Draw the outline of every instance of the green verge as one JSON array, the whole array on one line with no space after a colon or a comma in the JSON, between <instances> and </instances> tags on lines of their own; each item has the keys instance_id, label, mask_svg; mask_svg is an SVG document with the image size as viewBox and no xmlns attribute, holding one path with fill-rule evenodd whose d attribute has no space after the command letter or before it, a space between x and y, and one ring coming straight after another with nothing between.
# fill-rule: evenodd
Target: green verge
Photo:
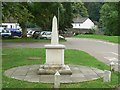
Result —
<instances>
[{"instance_id":1,"label":"green verge","mask_svg":"<svg viewBox=\"0 0 120 90\"><path fill-rule=\"evenodd\" d=\"M4 38L3 37L2 42L50 42L50 40L44 39L40 39L28 38Z\"/></svg>"},{"instance_id":2,"label":"green verge","mask_svg":"<svg viewBox=\"0 0 120 90\"><path fill-rule=\"evenodd\" d=\"M28 38L4 38L0 40L3 42L50 42L50 39L40 39ZM63 42L67 40L61 39L59 40L62 42Z\"/></svg>"},{"instance_id":3,"label":"green verge","mask_svg":"<svg viewBox=\"0 0 120 90\"><path fill-rule=\"evenodd\" d=\"M44 64L45 62L45 49L35 48L3 48L2 54L3 52L2 61L3 61L2 65L3 69L2 73L3 79L2 77L3 83L2 81L3 87L4 88L52 88L53 86L53 84L36 83L35 83L24 81L17 80L4 76L4 71L10 68L16 67L19 66L27 65L40 64ZM104 70L105 69L109 69L109 66L108 66L101 62L97 60L97 59L82 51L76 50L65 50L65 64L71 64L87 66L94 67ZM115 87L118 83L118 73L113 73L112 78L112 82L109 83L105 83L100 79L92 81L85 82L73 84L61 84L61 88L110 88ZM39 57L42 59L38 60L31 60L27 59L30 57Z\"/></svg>"},{"instance_id":4,"label":"green verge","mask_svg":"<svg viewBox=\"0 0 120 90\"><path fill-rule=\"evenodd\" d=\"M111 36L99 35L93 35L95 34L91 35L86 35L80 34L76 36L73 37L80 38L90 38L102 40L115 43L120 43L119 38L119 36Z\"/></svg>"}]
</instances>

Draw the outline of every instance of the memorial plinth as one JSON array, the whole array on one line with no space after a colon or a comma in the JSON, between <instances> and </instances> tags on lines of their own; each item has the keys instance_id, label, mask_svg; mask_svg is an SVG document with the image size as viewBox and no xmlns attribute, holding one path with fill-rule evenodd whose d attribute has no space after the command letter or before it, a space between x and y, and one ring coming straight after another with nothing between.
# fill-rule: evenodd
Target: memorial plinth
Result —
<instances>
[{"instance_id":1,"label":"memorial plinth","mask_svg":"<svg viewBox=\"0 0 120 90\"><path fill-rule=\"evenodd\" d=\"M59 44L58 32L57 27L57 18L54 16L52 24L52 33L51 44L47 45L45 45L46 51L46 63L43 65L41 65L38 71L38 74L43 75L47 75L51 74L52 75L56 73L57 70L61 75L71 75L72 73L71 68L70 70L69 66L64 64L64 53L65 45L63 45Z\"/></svg>"}]
</instances>

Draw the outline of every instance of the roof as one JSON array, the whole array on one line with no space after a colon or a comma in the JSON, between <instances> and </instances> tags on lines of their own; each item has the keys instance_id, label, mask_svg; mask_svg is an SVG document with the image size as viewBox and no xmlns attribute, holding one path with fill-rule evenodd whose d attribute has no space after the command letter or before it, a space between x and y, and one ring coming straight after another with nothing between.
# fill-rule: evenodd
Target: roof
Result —
<instances>
[{"instance_id":1,"label":"roof","mask_svg":"<svg viewBox=\"0 0 120 90\"><path fill-rule=\"evenodd\" d=\"M76 17L75 19L74 17L72 21L75 23L81 23L85 22L88 18L89 17Z\"/></svg>"}]
</instances>

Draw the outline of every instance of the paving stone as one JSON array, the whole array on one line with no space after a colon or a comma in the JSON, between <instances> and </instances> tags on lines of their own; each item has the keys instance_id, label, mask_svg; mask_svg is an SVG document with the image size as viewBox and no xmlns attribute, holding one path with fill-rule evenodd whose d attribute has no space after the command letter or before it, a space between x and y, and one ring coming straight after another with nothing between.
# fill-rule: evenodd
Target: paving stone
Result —
<instances>
[{"instance_id":1,"label":"paving stone","mask_svg":"<svg viewBox=\"0 0 120 90\"><path fill-rule=\"evenodd\" d=\"M89 80L93 80L99 78L99 76L97 75L85 75L86 79Z\"/></svg>"},{"instance_id":2,"label":"paving stone","mask_svg":"<svg viewBox=\"0 0 120 90\"><path fill-rule=\"evenodd\" d=\"M16 78L16 76L12 76L12 78L20 80L24 80L26 76L19 76L19 74Z\"/></svg>"},{"instance_id":3,"label":"paving stone","mask_svg":"<svg viewBox=\"0 0 120 90\"><path fill-rule=\"evenodd\" d=\"M30 82L35 82L50 83L54 83L54 75L38 75L37 72L38 68L43 65L29 65L27 66L23 66L12 68L13 69L6 70L4 74L9 77L14 78L20 80L22 80ZM103 73L104 73L103 71L95 68L92 68L84 66L73 65L69 65L72 71L72 75L60 75L60 82L63 83L75 83L87 81L92 80L94 80L98 78L103 77Z\"/></svg>"},{"instance_id":4,"label":"paving stone","mask_svg":"<svg viewBox=\"0 0 120 90\"><path fill-rule=\"evenodd\" d=\"M79 73L79 74L74 73L70 76L73 77L84 77L84 74L83 73Z\"/></svg>"},{"instance_id":5,"label":"paving stone","mask_svg":"<svg viewBox=\"0 0 120 90\"><path fill-rule=\"evenodd\" d=\"M103 77L103 75L104 71L102 70L100 70L96 68L91 68L99 77Z\"/></svg>"},{"instance_id":6,"label":"paving stone","mask_svg":"<svg viewBox=\"0 0 120 90\"><path fill-rule=\"evenodd\" d=\"M51 83L55 82L54 81L54 75L39 75L40 77L40 82Z\"/></svg>"},{"instance_id":7,"label":"paving stone","mask_svg":"<svg viewBox=\"0 0 120 90\"><path fill-rule=\"evenodd\" d=\"M32 69L34 70L29 70L27 73L27 75L36 75L37 73L37 69Z\"/></svg>"},{"instance_id":8,"label":"paving stone","mask_svg":"<svg viewBox=\"0 0 120 90\"><path fill-rule=\"evenodd\" d=\"M61 76L60 79L61 81L59 82L64 83L69 83L67 82L72 83L71 76L72 75L63 75L65 76Z\"/></svg>"},{"instance_id":9,"label":"paving stone","mask_svg":"<svg viewBox=\"0 0 120 90\"><path fill-rule=\"evenodd\" d=\"M85 76L81 76L79 77L75 78L77 77L71 77L72 82L75 82L73 83L77 82L76 83L79 82L87 81L87 80Z\"/></svg>"},{"instance_id":10,"label":"paving stone","mask_svg":"<svg viewBox=\"0 0 120 90\"><path fill-rule=\"evenodd\" d=\"M25 77L24 80L24 81L28 80L26 81L35 82L39 82L39 79L40 77L36 75L29 75Z\"/></svg>"},{"instance_id":11,"label":"paving stone","mask_svg":"<svg viewBox=\"0 0 120 90\"><path fill-rule=\"evenodd\" d=\"M6 70L4 74L9 77L11 76L16 69L17 68L11 68L13 69Z\"/></svg>"},{"instance_id":12,"label":"paving stone","mask_svg":"<svg viewBox=\"0 0 120 90\"><path fill-rule=\"evenodd\" d=\"M28 71L28 69L24 70L26 69L19 69L18 71L18 69L11 75L13 76L22 75L26 75Z\"/></svg>"}]
</instances>

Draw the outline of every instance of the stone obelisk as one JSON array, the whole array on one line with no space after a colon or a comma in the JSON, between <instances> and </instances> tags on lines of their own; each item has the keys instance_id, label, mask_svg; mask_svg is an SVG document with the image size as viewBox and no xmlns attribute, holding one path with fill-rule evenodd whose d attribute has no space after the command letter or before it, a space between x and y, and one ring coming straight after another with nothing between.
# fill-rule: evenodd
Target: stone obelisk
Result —
<instances>
[{"instance_id":1,"label":"stone obelisk","mask_svg":"<svg viewBox=\"0 0 120 90\"><path fill-rule=\"evenodd\" d=\"M39 71L38 69L38 74L46 75L51 74L55 74L56 70L57 71L61 74L71 75L72 73L69 67L69 66L64 64L64 53L65 45L63 45L59 44L58 27L57 29L57 19L54 15L52 23L52 31L51 44L47 45L45 45L46 51L46 63L43 65L41 65Z\"/></svg>"}]
</instances>

